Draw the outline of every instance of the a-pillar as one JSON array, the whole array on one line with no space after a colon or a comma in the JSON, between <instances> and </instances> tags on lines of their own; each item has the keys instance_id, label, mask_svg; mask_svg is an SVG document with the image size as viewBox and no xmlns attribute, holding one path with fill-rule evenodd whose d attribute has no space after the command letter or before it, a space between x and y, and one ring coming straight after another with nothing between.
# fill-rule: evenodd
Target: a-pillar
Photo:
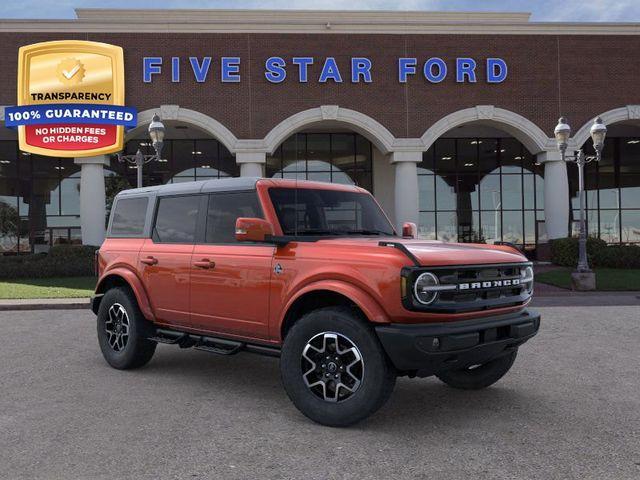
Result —
<instances>
[{"instance_id":1,"label":"a-pillar","mask_svg":"<svg viewBox=\"0 0 640 480\"><path fill-rule=\"evenodd\" d=\"M394 166L395 170L395 184L394 188L395 210L395 221L397 232L402 232L402 226L404 222L412 222L418 224L419 220L419 192L418 187L417 164L422 161L422 152L418 151L401 151L391 153L391 162Z\"/></svg>"},{"instance_id":2,"label":"a-pillar","mask_svg":"<svg viewBox=\"0 0 640 480\"><path fill-rule=\"evenodd\" d=\"M568 236L569 218L569 188L566 162L562 161L560 152L551 151L539 153L537 156L538 163L544 164L544 188L545 222L548 239L564 238Z\"/></svg>"},{"instance_id":3,"label":"a-pillar","mask_svg":"<svg viewBox=\"0 0 640 480\"><path fill-rule=\"evenodd\" d=\"M240 165L240 177L264 177L264 166L266 162L266 154L263 152L236 152L236 163Z\"/></svg>"},{"instance_id":4,"label":"a-pillar","mask_svg":"<svg viewBox=\"0 0 640 480\"><path fill-rule=\"evenodd\" d=\"M97 246L101 245L105 238L106 208L104 172L103 167L109 165L109 158L105 155L92 157L82 158L77 158L73 161L81 167L80 190L80 216L82 241L83 245L92 245Z\"/></svg>"}]
</instances>

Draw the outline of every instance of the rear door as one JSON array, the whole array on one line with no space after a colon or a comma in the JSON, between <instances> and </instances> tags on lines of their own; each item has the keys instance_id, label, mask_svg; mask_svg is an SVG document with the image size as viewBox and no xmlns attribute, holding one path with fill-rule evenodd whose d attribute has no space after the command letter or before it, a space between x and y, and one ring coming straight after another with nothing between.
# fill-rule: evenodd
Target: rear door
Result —
<instances>
[{"instance_id":1,"label":"rear door","mask_svg":"<svg viewBox=\"0 0 640 480\"><path fill-rule=\"evenodd\" d=\"M205 228L203 239L194 248L191 265L191 312L193 324L206 331L263 339L268 338L269 291L273 257L275 246L264 244L239 243L235 239L235 222L238 217L253 217L264 218L261 210L256 191L215 193L208 196L207 209L204 219Z\"/></svg>"},{"instance_id":2,"label":"rear door","mask_svg":"<svg viewBox=\"0 0 640 480\"><path fill-rule=\"evenodd\" d=\"M200 204L207 197L200 194L158 197L151 238L146 239L138 258L143 279L153 310L158 322L169 325L190 326L189 301L189 278L191 267L191 258L194 248Z\"/></svg>"}]
</instances>

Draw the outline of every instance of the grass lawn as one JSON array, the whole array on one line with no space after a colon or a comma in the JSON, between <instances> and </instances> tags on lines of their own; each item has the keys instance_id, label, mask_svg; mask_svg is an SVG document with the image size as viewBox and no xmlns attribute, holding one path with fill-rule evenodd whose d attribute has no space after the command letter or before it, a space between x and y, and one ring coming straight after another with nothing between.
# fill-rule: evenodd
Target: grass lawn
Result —
<instances>
[{"instance_id":1,"label":"grass lawn","mask_svg":"<svg viewBox=\"0 0 640 480\"><path fill-rule=\"evenodd\" d=\"M55 278L1 280L0 281L0 299L23 299L46 298L73 298L88 297L92 295L96 282L96 278L92 276L88 277L77 277Z\"/></svg>"},{"instance_id":2,"label":"grass lawn","mask_svg":"<svg viewBox=\"0 0 640 480\"><path fill-rule=\"evenodd\" d=\"M596 284L597 290L606 291L633 291L640 290L640 269L616 269L598 268L594 270L596 274ZM536 274L535 281L569 289L571 288L571 274L574 268L560 268L558 269Z\"/></svg>"}]
</instances>

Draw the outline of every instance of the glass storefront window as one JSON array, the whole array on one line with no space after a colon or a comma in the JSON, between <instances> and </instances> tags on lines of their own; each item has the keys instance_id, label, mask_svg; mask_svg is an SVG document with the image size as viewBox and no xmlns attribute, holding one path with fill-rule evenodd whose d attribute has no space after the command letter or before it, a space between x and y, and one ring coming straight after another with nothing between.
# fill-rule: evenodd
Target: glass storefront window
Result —
<instances>
[{"instance_id":1,"label":"glass storefront window","mask_svg":"<svg viewBox=\"0 0 640 480\"><path fill-rule=\"evenodd\" d=\"M608 243L620 243L620 214L619 210L603 210L601 209L599 213L600 219L599 227L600 233L600 237Z\"/></svg>"},{"instance_id":2,"label":"glass storefront window","mask_svg":"<svg viewBox=\"0 0 640 480\"><path fill-rule=\"evenodd\" d=\"M621 216L622 243L640 243L640 210L623 210Z\"/></svg>"},{"instance_id":3,"label":"glass storefront window","mask_svg":"<svg viewBox=\"0 0 640 480\"><path fill-rule=\"evenodd\" d=\"M419 180L418 184L419 188L419 210L424 211L430 210L435 210L435 184L434 175L430 174L424 174L419 170ZM423 169L422 172L429 172L431 171Z\"/></svg>"},{"instance_id":4,"label":"glass storefront window","mask_svg":"<svg viewBox=\"0 0 640 480\"><path fill-rule=\"evenodd\" d=\"M437 228L437 238L446 242L456 242L458 239L457 233L458 233L457 217L456 212L439 212L436 214Z\"/></svg>"},{"instance_id":5,"label":"glass storefront window","mask_svg":"<svg viewBox=\"0 0 640 480\"><path fill-rule=\"evenodd\" d=\"M18 174L18 154L17 143L14 141L0 141L0 178L16 177Z\"/></svg>"},{"instance_id":6,"label":"glass storefront window","mask_svg":"<svg viewBox=\"0 0 640 480\"><path fill-rule=\"evenodd\" d=\"M640 208L640 174L630 173L621 174L620 179L620 194L621 208ZM640 163L640 158L638 160Z\"/></svg>"},{"instance_id":7,"label":"glass storefront window","mask_svg":"<svg viewBox=\"0 0 640 480\"><path fill-rule=\"evenodd\" d=\"M522 210L523 204L522 176L510 174L506 175L502 174L502 193L503 209L516 210Z\"/></svg>"},{"instance_id":8,"label":"glass storefront window","mask_svg":"<svg viewBox=\"0 0 640 480\"><path fill-rule=\"evenodd\" d=\"M535 246L539 241L537 230L537 215L543 208L543 184L542 169L534 164L534 158L518 140L510 138L440 138L423 156L423 160L418 166L418 175L420 220L419 235L423 238L435 238L446 241L475 242L493 243L497 241L507 241L523 246Z\"/></svg>"},{"instance_id":9,"label":"glass storefront window","mask_svg":"<svg viewBox=\"0 0 640 480\"><path fill-rule=\"evenodd\" d=\"M587 218L589 234L600 238L609 243L640 243L637 233L636 213L640 207L640 143L637 138L623 137L607 137L601 161L589 163L585 171L585 186L587 202ZM578 176L576 165L568 164L568 172L571 201L571 215L572 231L577 235L579 215ZM593 151L590 139L583 147L586 153Z\"/></svg>"},{"instance_id":10,"label":"glass storefront window","mask_svg":"<svg viewBox=\"0 0 640 480\"><path fill-rule=\"evenodd\" d=\"M194 158L195 146L193 140L175 140L172 142L173 146L173 155L169 160L172 176L173 177L190 177L195 180L195 169Z\"/></svg>"},{"instance_id":11,"label":"glass storefront window","mask_svg":"<svg viewBox=\"0 0 640 480\"><path fill-rule=\"evenodd\" d=\"M510 242L519 245L524 244L523 215L523 211L503 211L502 215L503 229L502 235L503 237L503 241Z\"/></svg>"},{"instance_id":12,"label":"glass storefront window","mask_svg":"<svg viewBox=\"0 0 640 480\"><path fill-rule=\"evenodd\" d=\"M419 220L418 233L419 238L431 240L436 240L435 212L420 212Z\"/></svg>"},{"instance_id":13,"label":"glass storefront window","mask_svg":"<svg viewBox=\"0 0 640 480\"><path fill-rule=\"evenodd\" d=\"M354 133L300 133L289 137L272 155L267 156L266 169L266 177L272 177L305 180L310 180L346 184L354 184L371 191L373 183L372 174L372 145L366 138Z\"/></svg>"},{"instance_id":14,"label":"glass storefront window","mask_svg":"<svg viewBox=\"0 0 640 480\"><path fill-rule=\"evenodd\" d=\"M27 154L18 150L17 141L0 141L0 252L16 252L41 251L40 245L47 246L64 243L80 243L80 166L76 165L73 158L58 158ZM165 140L162 153L163 161L155 161L144 164L144 185L155 185L171 182L190 181L200 178L213 178L229 176L239 176L239 168L230 152L219 142L213 139L179 140ZM112 195L125 188L136 186L136 170L131 164L119 162L113 155L109 169L105 169L105 187L107 195ZM134 154L139 148L145 154L151 154L153 150L148 140L133 140L126 143L124 150L126 154Z\"/></svg>"},{"instance_id":15,"label":"glass storefront window","mask_svg":"<svg viewBox=\"0 0 640 480\"><path fill-rule=\"evenodd\" d=\"M482 210L500 210L502 204L500 175L494 175L496 174L483 177L480 183L481 200Z\"/></svg>"}]
</instances>

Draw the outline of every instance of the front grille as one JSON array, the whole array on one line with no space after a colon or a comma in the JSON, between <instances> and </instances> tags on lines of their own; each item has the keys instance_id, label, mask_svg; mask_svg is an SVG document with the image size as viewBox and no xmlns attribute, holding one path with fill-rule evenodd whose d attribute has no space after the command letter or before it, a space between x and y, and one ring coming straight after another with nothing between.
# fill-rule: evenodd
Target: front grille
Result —
<instances>
[{"instance_id":1,"label":"front grille","mask_svg":"<svg viewBox=\"0 0 640 480\"><path fill-rule=\"evenodd\" d=\"M408 289L404 304L410 309L445 313L450 312L454 313L485 310L496 308L521 305L525 303L531 295L530 284L520 283L522 273L526 268L531 266L530 262L514 264L433 267L413 267L405 269L402 275L406 275L408 284L412 285L423 272L430 272L436 276L439 282L437 298L430 305L422 305L415 298L413 294L413 288Z\"/></svg>"}]
</instances>

